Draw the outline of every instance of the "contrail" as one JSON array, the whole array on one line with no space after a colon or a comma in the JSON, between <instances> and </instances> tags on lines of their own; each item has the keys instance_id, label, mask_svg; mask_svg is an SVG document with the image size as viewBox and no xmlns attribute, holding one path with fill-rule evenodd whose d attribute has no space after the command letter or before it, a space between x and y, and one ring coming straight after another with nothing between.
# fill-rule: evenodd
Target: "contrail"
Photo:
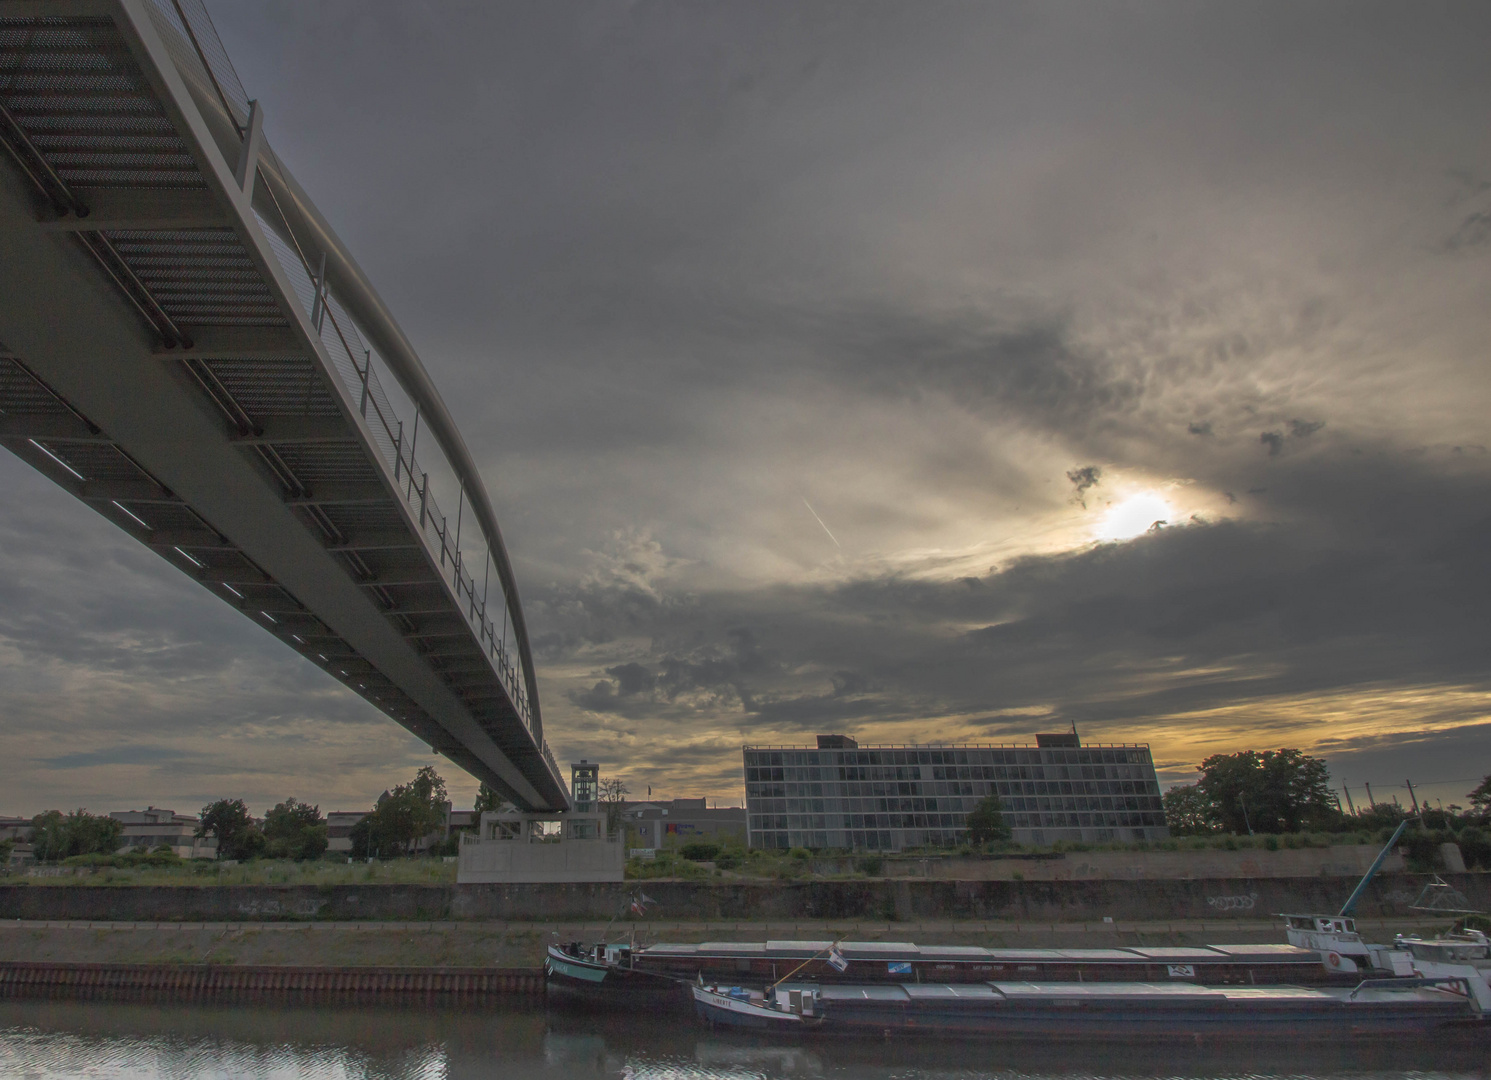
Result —
<instances>
[{"instance_id":1,"label":"contrail","mask_svg":"<svg viewBox=\"0 0 1491 1080\"><path fill-rule=\"evenodd\" d=\"M822 519L812 507L804 496L802 500L807 508L836 546L842 550L842 547Z\"/></svg>"}]
</instances>

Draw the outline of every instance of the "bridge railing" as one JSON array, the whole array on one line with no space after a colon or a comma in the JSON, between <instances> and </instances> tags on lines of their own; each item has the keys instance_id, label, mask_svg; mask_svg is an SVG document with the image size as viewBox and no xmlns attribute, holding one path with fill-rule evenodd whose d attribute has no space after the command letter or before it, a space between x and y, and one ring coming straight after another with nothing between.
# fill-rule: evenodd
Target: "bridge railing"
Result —
<instances>
[{"instance_id":1,"label":"bridge railing","mask_svg":"<svg viewBox=\"0 0 1491 1080\"><path fill-rule=\"evenodd\" d=\"M481 557L479 581L460 542L462 530L472 527L466 520L463 490L459 494L455 521L442 510L431 487L431 477L418 454L418 414L408 427L396 414L374 364L377 354L366 344L356 324L328 287L318 290L314 274L303 254L291 248L271 222L263 222L268 239L308 316L317 327L323 345L349 397L367 423L385 468L433 551L479 641L483 644L504 682L505 688L528 728L533 724L522 664L508 616L509 599L491 572L491 550L484 536L478 548ZM488 600L495 589L497 603L495 616Z\"/></svg>"},{"instance_id":2,"label":"bridge railing","mask_svg":"<svg viewBox=\"0 0 1491 1080\"><path fill-rule=\"evenodd\" d=\"M535 711L511 613L517 598L508 596L493 571L494 538L486 536L476 521L466 524L464 487L459 492L454 526L430 489L430 463L418 456L419 411L408 424L397 415L378 373L380 359L298 243L288 220L270 221L256 210L264 233L314 327L347 395L367 424L381 465L404 501L451 586L461 608L525 725L535 736ZM172 31L161 35L178 68L199 70L211 81L235 125L242 131L248 124L251 106L247 95L201 0L147 0L157 25ZM461 543L462 530L476 526L482 551L480 583ZM436 443L434 472L447 477L456 473ZM556 779L563 777L545 740L537 739L541 753ZM266 142L262 152L278 166L280 161ZM487 600L495 585L494 608Z\"/></svg>"}]
</instances>

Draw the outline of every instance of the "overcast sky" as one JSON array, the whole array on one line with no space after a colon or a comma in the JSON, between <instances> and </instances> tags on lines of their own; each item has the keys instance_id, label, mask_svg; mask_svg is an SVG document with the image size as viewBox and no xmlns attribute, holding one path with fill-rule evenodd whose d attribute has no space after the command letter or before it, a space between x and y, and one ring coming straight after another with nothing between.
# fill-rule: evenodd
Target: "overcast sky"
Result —
<instances>
[{"instance_id":1,"label":"overcast sky","mask_svg":"<svg viewBox=\"0 0 1491 1080\"><path fill-rule=\"evenodd\" d=\"M586 757L657 795L742 796L740 744L802 743L831 730L874 742L1017 742L1074 724L1087 741L1149 741L1168 784L1210 753L1294 745L1326 757L1336 783L1406 800L1405 778L1450 803L1491 770L1491 365L1491 8L1484 4L634 3L208 3L244 85L265 107L267 137L350 246L419 349L484 470L515 564L535 647L547 736L561 762ZM0 813L158 804L191 811L218 795L244 796L258 812L287 795L354 809L433 759L422 744L12 457L0 456ZM444 761L456 802L469 805L475 783Z\"/></svg>"}]
</instances>

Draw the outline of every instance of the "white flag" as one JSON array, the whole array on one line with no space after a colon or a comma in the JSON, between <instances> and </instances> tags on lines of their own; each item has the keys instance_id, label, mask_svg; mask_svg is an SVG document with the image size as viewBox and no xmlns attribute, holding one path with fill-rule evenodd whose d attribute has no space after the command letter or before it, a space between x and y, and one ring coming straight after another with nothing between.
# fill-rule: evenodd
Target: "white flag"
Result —
<instances>
[{"instance_id":1,"label":"white flag","mask_svg":"<svg viewBox=\"0 0 1491 1080\"><path fill-rule=\"evenodd\" d=\"M828 957L828 963L841 973L845 972L848 966L848 962L836 948L831 948Z\"/></svg>"}]
</instances>

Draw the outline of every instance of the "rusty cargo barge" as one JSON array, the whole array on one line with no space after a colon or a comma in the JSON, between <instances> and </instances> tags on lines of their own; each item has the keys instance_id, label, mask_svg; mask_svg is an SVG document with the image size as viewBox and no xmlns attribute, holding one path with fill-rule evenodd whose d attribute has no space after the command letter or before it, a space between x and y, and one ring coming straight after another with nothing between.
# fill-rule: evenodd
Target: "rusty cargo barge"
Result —
<instances>
[{"instance_id":1,"label":"rusty cargo barge","mask_svg":"<svg viewBox=\"0 0 1491 1080\"><path fill-rule=\"evenodd\" d=\"M923 945L906 942L846 942L780 940L761 942L660 943L647 946L573 943L549 946L545 966L550 993L588 1002L624 1005L647 1002L690 1007L688 984L773 983L788 977L830 984L979 984L1001 980L1049 983L1185 983L1214 986L1354 985L1355 979L1327 969L1316 951L1283 944L1245 944L1174 947L1150 946L1077 949L1034 949Z\"/></svg>"}]
</instances>

